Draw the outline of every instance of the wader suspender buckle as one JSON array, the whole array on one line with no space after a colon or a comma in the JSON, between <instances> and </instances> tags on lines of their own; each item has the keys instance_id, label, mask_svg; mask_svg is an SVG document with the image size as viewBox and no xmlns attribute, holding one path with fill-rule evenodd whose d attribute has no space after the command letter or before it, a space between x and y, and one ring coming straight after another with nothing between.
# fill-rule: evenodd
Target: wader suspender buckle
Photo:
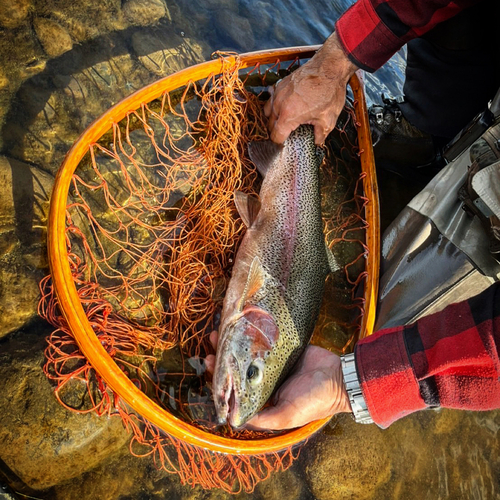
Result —
<instances>
[{"instance_id":1,"label":"wader suspender buckle","mask_svg":"<svg viewBox=\"0 0 500 500\"><path fill-rule=\"evenodd\" d=\"M479 196L472 186L472 180L476 173L491 164L491 162L481 162L482 157L480 155L470 166L466 181L461 187L458 192L458 197L463 203L462 207L469 216L477 216L485 230L489 239L489 248L490 252L496 261L500 263L500 220L488 207ZM496 126L489 129L481 136L490 147L497 159L500 159L500 127Z\"/></svg>"}]
</instances>

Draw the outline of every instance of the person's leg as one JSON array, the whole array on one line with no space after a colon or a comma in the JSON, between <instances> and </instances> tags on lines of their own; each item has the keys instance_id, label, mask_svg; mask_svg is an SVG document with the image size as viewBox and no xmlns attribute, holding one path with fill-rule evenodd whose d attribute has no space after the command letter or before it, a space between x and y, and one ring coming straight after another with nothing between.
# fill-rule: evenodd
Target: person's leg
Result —
<instances>
[{"instance_id":1,"label":"person's leg","mask_svg":"<svg viewBox=\"0 0 500 500\"><path fill-rule=\"evenodd\" d=\"M399 106L407 120L422 131L440 138L451 139L477 114L486 108L487 103L494 95L500 86L499 55L500 38L498 34L500 25L499 0L484 0L436 27L425 35L408 43L406 77L404 86L405 102Z\"/></svg>"},{"instance_id":2,"label":"person's leg","mask_svg":"<svg viewBox=\"0 0 500 500\"><path fill-rule=\"evenodd\" d=\"M376 162L377 166L397 173L404 177L423 182L430 180L445 163L440 156L440 149L461 130L475 115L483 110L500 86L500 37L498 31L500 24L500 0L485 0L442 23L422 37L411 41L408 46L406 77L404 86L405 102L386 102L382 105L374 105L370 110L370 117Z\"/></svg>"}]
</instances>

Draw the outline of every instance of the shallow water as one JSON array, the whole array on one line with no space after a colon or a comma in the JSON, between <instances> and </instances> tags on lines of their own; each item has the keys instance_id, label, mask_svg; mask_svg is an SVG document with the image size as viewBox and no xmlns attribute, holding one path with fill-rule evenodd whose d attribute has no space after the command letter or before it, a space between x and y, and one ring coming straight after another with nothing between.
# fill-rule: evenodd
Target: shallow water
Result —
<instances>
[{"instance_id":1,"label":"shallow water","mask_svg":"<svg viewBox=\"0 0 500 500\"><path fill-rule=\"evenodd\" d=\"M106 453L87 445L100 430L96 419L58 413L59 427L50 423L52 392L40 369L48 327L37 319L38 281L47 271L45 235L48 199L54 176L68 148L89 123L124 96L166 74L207 58L215 50L235 50L239 52L276 47L321 43L334 27L335 20L351 2L318 3L309 1L193 0L102 1L88 0L76 3L65 0L0 0L0 146L2 150L0 204L0 313L0 366L3 400L0 406L0 472L15 498L72 499L218 499L230 497L219 491L206 492L181 485L177 477L156 470L151 459L131 457L119 425L105 446ZM328 499L333 498L496 498L500 495L499 412L474 413L443 410L414 414L383 431L374 426L358 426L347 416L336 418L302 448L299 458L289 471L277 473L256 488L254 495L240 494L238 498ZM400 53L374 75L367 75L367 93L370 100L378 101L381 92L399 94L405 61ZM81 457L70 447L76 427L84 434ZM51 461L44 462L45 445L56 453ZM29 424L38 420L36 429Z\"/></svg>"}]
</instances>

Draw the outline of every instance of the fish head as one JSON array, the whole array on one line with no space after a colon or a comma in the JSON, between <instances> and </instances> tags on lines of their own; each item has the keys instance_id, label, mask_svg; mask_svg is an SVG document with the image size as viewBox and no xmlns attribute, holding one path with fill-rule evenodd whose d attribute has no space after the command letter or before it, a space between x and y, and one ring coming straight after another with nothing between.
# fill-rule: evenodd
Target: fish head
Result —
<instances>
[{"instance_id":1,"label":"fish head","mask_svg":"<svg viewBox=\"0 0 500 500\"><path fill-rule=\"evenodd\" d=\"M220 334L220 343L217 352L213 383L214 400L219 423L229 422L233 427L240 427L259 411L266 402L274 389L274 381L269 375L269 359L279 334L278 328L271 314L256 306L247 306L237 315L227 322Z\"/></svg>"}]
</instances>

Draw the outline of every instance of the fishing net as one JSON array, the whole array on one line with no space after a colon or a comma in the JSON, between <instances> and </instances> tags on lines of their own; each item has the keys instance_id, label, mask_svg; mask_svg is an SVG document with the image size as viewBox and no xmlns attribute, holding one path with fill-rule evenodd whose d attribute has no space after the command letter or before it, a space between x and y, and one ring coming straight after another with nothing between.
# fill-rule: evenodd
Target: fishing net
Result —
<instances>
[{"instance_id":1,"label":"fishing net","mask_svg":"<svg viewBox=\"0 0 500 500\"><path fill-rule=\"evenodd\" d=\"M216 328L234 257L245 228L232 202L234 190L257 195L262 180L248 157L247 143L269 138L262 110L268 87L300 65L297 56L288 62L258 63L244 70L240 58L233 55L218 55L219 71L202 78L189 76L168 90L156 91L155 97L131 105L129 101L117 105L123 118L91 125L95 141L84 135L73 149L82 151L74 169L61 168L53 197L63 199L63 228L49 243L52 274L41 282L40 314L56 328L47 339L45 374L54 383L57 400L69 410L82 413L90 412L120 418L132 435L130 450L135 456L152 456L157 467L179 476L183 484L222 489L231 493L250 492L274 471L287 469L299 453L296 434L238 430L216 424L209 379L204 372L203 356L213 351L207 337ZM360 161L363 153L358 146L358 120L350 100L328 141L326 158L322 166L322 203L327 241L345 270L328 277L322 312L312 341L337 352L347 352L364 329L368 247L364 179ZM138 411L120 385L115 385L104 368L144 397L146 411ZM168 429L155 424L156 414L169 415L173 423ZM64 290L74 290L79 306L70 306ZM272 439L282 439L282 447L267 454ZM68 175L66 193L59 193L64 175ZM55 227L56 209L51 206L51 222ZM54 257L59 244L63 258ZM220 444L215 452L209 441ZM97 357L93 351L104 349Z\"/></svg>"}]
</instances>

